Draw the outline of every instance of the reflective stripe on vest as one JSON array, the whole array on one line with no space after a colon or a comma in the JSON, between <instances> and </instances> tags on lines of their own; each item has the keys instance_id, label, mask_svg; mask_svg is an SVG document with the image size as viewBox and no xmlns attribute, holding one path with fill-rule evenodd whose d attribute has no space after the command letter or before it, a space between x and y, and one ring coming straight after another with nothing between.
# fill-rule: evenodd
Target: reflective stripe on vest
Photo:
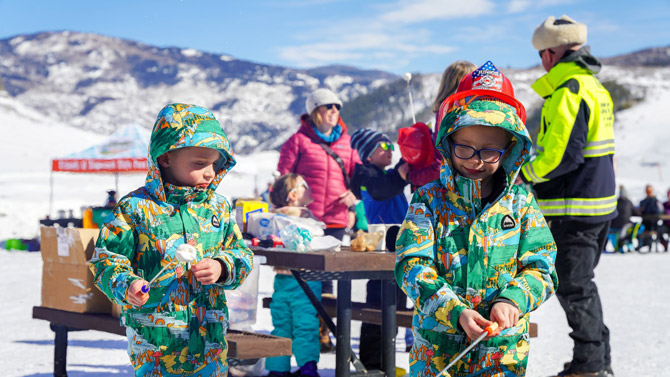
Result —
<instances>
[{"instance_id":1,"label":"reflective stripe on vest","mask_svg":"<svg viewBox=\"0 0 670 377\"><path fill-rule=\"evenodd\" d=\"M583 149L584 157L598 157L611 154L614 154L615 148L614 139L608 139L599 141L587 142L586 148Z\"/></svg>"},{"instance_id":2,"label":"reflective stripe on vest","mask_svg":"<svg viewBox=\"0 0 670 377\"><path fill-rule=\"evenodd\" d=\"M617 200L616 195L604 198L580 199L571 198L565 199L555 199L537 200L539 207L545 216L592 216L605 215L614 212L616 209Z\"/></svg>"},{"instance_id":3,"label":"reflective stripe on vest","mask_svg":"<svg viewBox=\"0 0 670 377\"><path fill-rule=\"evenodd\" d=\"M539 177L535 172L532 164L527 164L522 166L522 170L530 180L532 182L537 183L542 182L546 182L549 180Z\"/></svg>"}]
</instances>

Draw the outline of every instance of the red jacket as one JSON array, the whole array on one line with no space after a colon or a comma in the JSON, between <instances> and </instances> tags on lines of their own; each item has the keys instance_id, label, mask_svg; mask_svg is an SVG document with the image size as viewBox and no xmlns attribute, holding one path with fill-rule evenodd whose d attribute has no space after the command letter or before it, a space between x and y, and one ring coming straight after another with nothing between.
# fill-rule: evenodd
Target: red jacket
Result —
<instances>
[{"instance_id":1,"label":"red jacket","mask_svg":"<svg viewBox=\"0 0 670 377\"><path fill-rule=\"evenodd\" d=\"M410 171L408 174L408 179L413 186L413 190L437 179L439 179L440 169L442 157L436 147L435 149L434 160L427 166L423 168ZM439 130L438 116L436 113L436 124L435 129L432 134L433 140L433 145L436 145L436 136Z\"/></svg>"},{"instance_id":2,"label":"red jacket","mask_svg":"<svg viewBox=\"0 0 670 377\"><path fill-rule=\"evenodd\" d=\"M346 227L348 222L348 209L346 205L338 203L340 195L344 193L347 189L342 171L337 162L318 144L325 143L341 158L344 163L346 171L351 180L355 165L361 162L356 150L350 147L350 137L347 133L347 128L341 118L338 123L342 129L341 137L331 143L326 143L317 136L307 114L302 114L301 119L301 128L282 145L277 169L281 175L292 172L302 175L312 191L314 202L308 206L315 216L330 227Z\"/></svg>"}]
</instances>

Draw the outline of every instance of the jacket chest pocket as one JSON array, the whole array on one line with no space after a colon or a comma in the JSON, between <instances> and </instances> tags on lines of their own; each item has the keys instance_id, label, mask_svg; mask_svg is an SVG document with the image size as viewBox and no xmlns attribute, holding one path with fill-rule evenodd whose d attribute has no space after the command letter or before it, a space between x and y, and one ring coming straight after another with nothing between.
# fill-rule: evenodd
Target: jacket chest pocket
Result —
<instances>
[{"instance_id":1,"label":"jacket chest pocket","mask_svg":"<svg viewBox=\"0 0 670 377\"><path fill-rule=\"evenodd\" d=\"M455 225L451 225L439 237L437 241L437 258L441 261L440 268L444 269L440 274L445 274L452 270L456 270L467 265L468 231L462 227Z\"/></svg>"},{"instance_id":2,"label":"jacket chest pocket","mask_svg":"<svg viewBox=\"0 0 670 377\"><path fill-rule=\"evenodd\" d=\"M513 277L516 273L517 267L518 253L520 237L519 229L517 226L515 229L511 229L493 234L488 237L487 253L488 255L488 265L499 273L508 273Z\"/></svg>"}]
</instances>

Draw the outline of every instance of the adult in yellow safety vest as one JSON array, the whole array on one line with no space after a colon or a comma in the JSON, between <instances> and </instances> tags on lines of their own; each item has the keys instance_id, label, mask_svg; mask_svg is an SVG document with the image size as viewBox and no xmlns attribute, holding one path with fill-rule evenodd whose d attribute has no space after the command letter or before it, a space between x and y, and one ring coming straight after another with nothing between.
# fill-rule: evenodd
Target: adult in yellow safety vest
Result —
<instances>
[{"instance_id":1,"label":"adult in yellow safety vest","mask_svg":"<svg viewBox=\"0 0 670 377\"><path fill-rule=\"evenodd\" d=\"M612 376L609 339L609 330L603 321L602 308L593 273L605 244L610 221L616 216L616 191L613 164L614 149L613 106L609 93L594 75L601 69L601 62L591 55L589 47L583 46L587 36L587 26L564 15L560 18L549 17L534 31L532 44L539 52L546 73L531 86L545 100L541 115L541 123L536 146L536 154L531 161L523 165L517 183L531 183L535 189L538 204L548 222L557 245L556 268L559 280L557 296L566 313L574 344L572 361L557 376Z\"/></svg>"}]
</instances>

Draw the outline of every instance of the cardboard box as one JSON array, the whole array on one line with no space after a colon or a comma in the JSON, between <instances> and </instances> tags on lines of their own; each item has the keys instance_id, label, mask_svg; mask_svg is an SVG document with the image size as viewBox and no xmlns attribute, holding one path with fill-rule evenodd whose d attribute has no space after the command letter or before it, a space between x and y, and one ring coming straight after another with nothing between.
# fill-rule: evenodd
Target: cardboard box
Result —
<instances>
[{"instance_id":1,"label":"cardboard box","mask_svg":"<svg viewBox=\"0 0 670 377\"><path fill-rule=\"evenodd\" d=\"M247 226L249 215L253 213L262 212L268 212L269 208L268 203L261 201L256 200L252 200L238 199L235 204L236 214L236 221L238 225L243 232L247 232Z\"/></svg>"},{"instance_id":2,"label":"cardboard box","mask_svg":"<svg viewBox=\"0 0 670 377\"><path fill-rule=\"evenodd\" d=\"M42 306L57 309L75 312L110 313L112 306L108 299L93 283L93 275L87 265L92 255L99 230L93 229L50 227L42 226L41 231L41 253L43 260L42 293Z\"/></svg>"}]
</instances>

